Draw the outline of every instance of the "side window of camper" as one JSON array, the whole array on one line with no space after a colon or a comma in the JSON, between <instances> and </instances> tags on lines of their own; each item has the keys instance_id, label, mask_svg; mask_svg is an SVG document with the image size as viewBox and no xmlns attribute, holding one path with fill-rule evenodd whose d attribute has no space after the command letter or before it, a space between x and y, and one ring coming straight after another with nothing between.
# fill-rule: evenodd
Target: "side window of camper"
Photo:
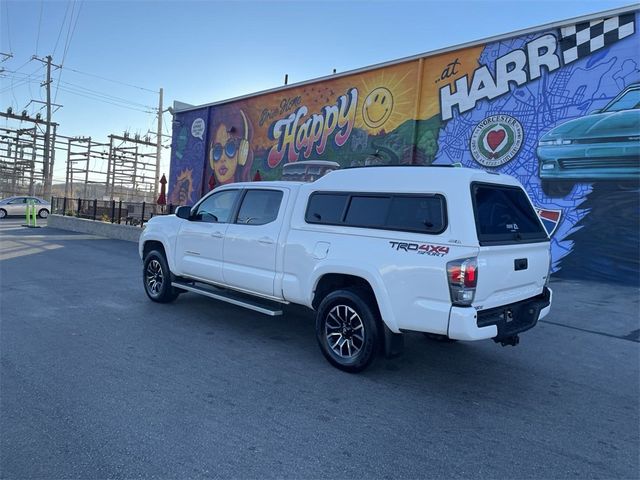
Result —
<instances>
[{"instance_id":1,"label":"side window of camper","mask_svg":"<svg viewBox=\"0 0 640 480\"><path fill-rule=\"evenodd\" d=\"M307 223L338 225L354 227L404 231L433 234L438 234L445 230L447 225L446 202L442 195L420 195L377 193L361 193L343 192L331 193L319 192L311 195L307 209L306 218Z\"/></svg>"}]
</instances>

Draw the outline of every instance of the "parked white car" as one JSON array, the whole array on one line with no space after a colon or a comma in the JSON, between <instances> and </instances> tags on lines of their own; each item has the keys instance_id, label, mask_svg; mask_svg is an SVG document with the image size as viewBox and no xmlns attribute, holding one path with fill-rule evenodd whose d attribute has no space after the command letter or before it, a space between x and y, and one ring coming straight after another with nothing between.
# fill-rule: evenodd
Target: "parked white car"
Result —
<instances>
[{"instance_id":1,"label":"parked white car","mask_svg":"<svg viewBox=\"0 0 640 480\"><path fill-rule=\"evenodd\" d=\"M471 169L434 167L370 167L332 171L314 182L261 182L230 184L215 189L193 206L181 206L174 215L152 217L140 238L139 253L144 262L143 281L147 295L155 302L172 302L182 291L194 292L272 315L281 314L280 304L302 304L316 311L316 334L322 353L335 367L355 373L367 367L380 350L391 356L402 348L403 332L418 331L443 339L464 340L492 339L504 345L517 345L520 334L549 313L551 300L549 238L524 189L513 177Z\"/></svg>"},{"instance_id":2,"label":"parked white car","mask_svg":"<svg viewBox=\"0 0 640 480\"><path fill-rule=\"evenodd\" d=\"M37 215L41 218L47 218L51 210L51 206L50 203L40 198L31 196L13 196L0 200L0 219L10 215L18 215L25 216L28 203L35 203Z\"/></svg>"}]
</instances>

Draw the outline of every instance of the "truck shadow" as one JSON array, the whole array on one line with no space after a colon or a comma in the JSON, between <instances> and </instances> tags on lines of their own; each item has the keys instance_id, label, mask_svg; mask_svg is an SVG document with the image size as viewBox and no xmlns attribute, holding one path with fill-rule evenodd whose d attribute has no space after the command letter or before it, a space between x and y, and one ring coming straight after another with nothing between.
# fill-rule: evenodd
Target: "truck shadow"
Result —
<instances>
[{"instance_id":1,"label":"truck shadow","mask_svg":"<svg viewBox=\"0 0 640 480\"><path fill-rule=\"evenodd\" d=\"M391 359L379 357L366 371L359 374L349 374L338 370L329 365L320 352L315 338L314 313L303 307L292 305L284 306L284 316L272 318L193 295L184 295L174 304L175 308L193 314L195 310L205 315L190 315L189 321L196 330L205 330L212 343L223 342L240 357L248 347L257 356L269 359L261 365L252 364L255 360L246 355L247 368L254 370L258 376L263 369L273 376L273 369L277 369L279 382L299 381L302 376L312 380L296 387L311 390L335 381L349 392L354 393L365 384L385 388L390 387L400 392L419 394L434 393L464 397L472 394L481 399L485 393L491 396L507 395L512 401L528 395L528 375L532 374L527 356L518 354L518 349L500 347L491 341L446 343L430 340L418 333L406 333L404 355Z\"/></svg>"}]
</instances>

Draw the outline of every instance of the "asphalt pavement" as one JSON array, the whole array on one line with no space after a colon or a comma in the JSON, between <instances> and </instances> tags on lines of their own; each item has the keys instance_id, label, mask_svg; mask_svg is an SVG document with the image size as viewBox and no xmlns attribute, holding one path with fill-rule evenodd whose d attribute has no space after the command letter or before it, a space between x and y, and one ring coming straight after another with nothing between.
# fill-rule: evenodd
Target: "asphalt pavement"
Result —
<instances>
[{"instance_id":1,"label":"asphalt pavement","mask_svg":"<svg viewBox=\"0 0 640 480\"><path fill-rule=\"evenodd\" d=\"M638 478L640 474L639 361L639 289L616 285L562 280L551 282L556 296L550 316L522 337L519 347L502 347L490 341L448 344L436 343L416 334L407 336L405 355L395 360L380 359L366 372L354 376L334 369L324 360L315 342L312 314L301 307L287 307L285 316L273 318L191 294L183 294L173 305L151 303L143 292L141 266L136 244L46 228L26 229L14 219L0 221L0 477L4 479L59 478L498 478Z\"/></svg>"}]
</instances>

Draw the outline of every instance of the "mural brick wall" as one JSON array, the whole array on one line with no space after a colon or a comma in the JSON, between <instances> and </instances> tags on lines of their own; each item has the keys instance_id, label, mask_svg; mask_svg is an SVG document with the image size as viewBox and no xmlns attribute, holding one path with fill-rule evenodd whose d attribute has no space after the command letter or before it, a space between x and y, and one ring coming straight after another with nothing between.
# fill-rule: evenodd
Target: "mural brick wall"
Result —
<instances>
[{"instance_id":1,"label":"mural brick wall","mask_svg":"<svg viewBox=\"0 0 640 480\"><path fill-rule=\"evenodd\" d=\"M640 45L637 10L624 14L513 37L353 74L328 78L242 99L177 113L174 119L169 199L172 203L191 204L216 185L252 179L259 169L262 180L280 179L283 165L304 160L332 160L344 167L383 164L455 164L513 175L525 186L552 238L553 267L556 275L601 279L639 284L640 219L638 202L640 167Z\"/></svg>"}]
</instances>

